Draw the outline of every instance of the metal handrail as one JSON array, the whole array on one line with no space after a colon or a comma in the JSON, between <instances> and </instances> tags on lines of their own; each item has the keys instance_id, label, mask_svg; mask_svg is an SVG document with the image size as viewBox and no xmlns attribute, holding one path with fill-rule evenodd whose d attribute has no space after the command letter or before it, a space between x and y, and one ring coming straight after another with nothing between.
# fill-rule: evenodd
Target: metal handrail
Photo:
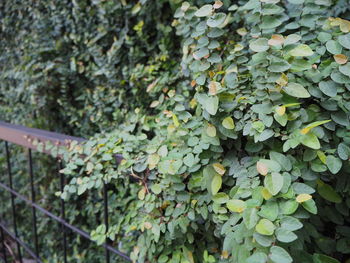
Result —
<instances>
[{"instance_id":1,"label":"metal handrail","mask_svg":"<svg viewBox=\"0 0 350 263\"><path fill-rule=\"evenodd\" d=\"M23 262L21 248L25 249L33 258L36 262L41 263L38 244L36 211L39 211L55 221L60 223L63 229L63 262L67 263L67 239L66 228L80 235L88 240L92 241L90 235L84 231L68 223L65 219L65 203L63 199L61 201L61 215L57 216L35 203L35 194L34 177L32 159L32 149L37 151L37 146L32 142L35 140L42 143L50 142L58 146L64 146L68 147L72 141L76 141L81 144L85 139L48 131L11 124L0 121L0 139L5 141L7 165L9 180L9 186L0 182L0 188L11 194L11 202L13 222L14 234L7 228L4 223L0 221L1 236L5 263L8 262L7 259L3 232L10 236L17 244L18 256L21 263ZM22 146L28 149L28 172L30 176L31 194L31 201L13 189L10 155L8 144L10 142ZM16 211L14 199L16 198L23 201L32 208L33 229L34 239L33 243L35 252L31 249L29 245L22 241L19 237L17 229ZM128 261L131 261L129 257L112 246L110 240L107 238L105 243L101 246L105 248L105 262L110 263L110 252L118 255ZM107 185L103 184L103 189L104 215L104 222L108 231L109 220L108 217L108 204ZM60 190L63 191L65 183L64 175L60 172ZM58 159L60 170L62 167L61 161Z\"/></svg>"}]
</instances>

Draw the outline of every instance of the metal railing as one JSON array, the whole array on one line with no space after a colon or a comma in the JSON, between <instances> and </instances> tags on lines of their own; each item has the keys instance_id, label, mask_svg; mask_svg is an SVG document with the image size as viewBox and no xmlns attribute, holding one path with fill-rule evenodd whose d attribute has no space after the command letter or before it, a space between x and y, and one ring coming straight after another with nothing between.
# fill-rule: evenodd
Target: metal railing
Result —
<instances>
[{"instance_id":1,"label":"metal railing","mask_svg":"<svg viewBox=\"0 0 350 263\"><path fill-rule=\"evenodd\" d=\"M0 121L0 140L5 141L5 150L8 178L8 186L0 181L0 189L10 193L13 233L3 220L3 218L0 214L0 241L2 244L2 249L3 259L5 263L10 263L7 256L7 252L5 244L5 235L9 236L16 244L17 253L19 262L23 263L22 249L26 251L36 263L43 263L41 256L38 240L37 221L37 212L40 212L54 221L58 222L62 227L62 245L63 249L62 262L67 263L68 257L67 229L83 237L90 242L94 242L88 233L73 225L66 221L65 201L61 198L60 203L60 215L56 215L40 206L36 202L36 188L34 182L32 150L36 150L36 146L31 142L34 140L44 143L49 142L61 146L68 146L72 141L83 142L83 138L74 137L38 129L28 128L23 126L10 124ZM14 188L9 143L12 143L26 148L28 152L28 172L30 179L30 199L17 192ZM15 199L20 200L32 208L32 226L33 240L31 245L26 244L19 235L18 230L18 223ZM111 260L111 253L118 255L127 262L131 261L129 257L112 246L111 241L107 238L104 244L100 245L105 248L105 262L109 263ZM109 221L108 212L108 203L107 186L104 182L103 189L103 220L106 227L106 233L108 230ZM60 191L62 192L65 185L65 179L63 174L59 172L60 180ZM57 158L58 166L58 170L62 169L62 163L59 157Z\"/></svg>"}]
</instances>

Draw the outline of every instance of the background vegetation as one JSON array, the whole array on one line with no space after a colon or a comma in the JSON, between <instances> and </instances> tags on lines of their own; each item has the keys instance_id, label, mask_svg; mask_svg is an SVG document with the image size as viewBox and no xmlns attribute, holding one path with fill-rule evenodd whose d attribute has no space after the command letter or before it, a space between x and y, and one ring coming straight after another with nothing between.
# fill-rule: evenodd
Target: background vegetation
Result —
<instances>
[{"instance_id":1,"label":"background vegetation","mask_svg":"<svg viewBox=\"0 0 350 263\"><path fill-rule=\"evenodd\" d=\"M196 262L281 263L300 262L321 263L348 262L350 251L350 195L349 159L350 151L349 117L350 103L350 40L349 3L345 0L311 0L187 1L114 1L110 0L74 1L1 1L0 76L0 119L91 138L84 146L73 145L68 151L61 150L66 160L65 173L69 182L63 193L58 194L69 202L69 221L83 226L99 244L108 236L114 240L114 245L131 256L135 262ZM37 161L40 203L52 209L58 208L56 169L48 173L50 162L38 154ZM43 216L40 229L44 257L50 262L60 262L60 241L55 238L58 226L49 225ZM103 252L71 235L70 262L102 262ZM101 188L103 180L109 182L110 209L112 227L107 234L101 222ZM16 187L27 193L23 156L16 159ZM117 167L115 154L122 154L125 160ZM23 223L30 213L23 208L21 214ZM30 241L23 224L21 232ZM9 213L5 205L1 215ZM14 154L22 150L13 148Z\"/></svg>"}]
</instances>

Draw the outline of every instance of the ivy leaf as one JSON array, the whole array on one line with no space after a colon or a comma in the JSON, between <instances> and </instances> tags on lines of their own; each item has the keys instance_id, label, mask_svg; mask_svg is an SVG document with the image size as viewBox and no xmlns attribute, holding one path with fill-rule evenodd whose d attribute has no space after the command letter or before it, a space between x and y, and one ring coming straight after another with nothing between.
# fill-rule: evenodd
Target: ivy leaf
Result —
<instances>
[{"instance_id":1,"label":"ivy leaf","mask_svg":"<svg viewBox=\"0 0 350 263\"><path fill-rule=\"evenodd\" d=\"M339 71L343 74L349 77L350 77L350 63L347 63L347 64L339 66Z\"/></svg>"},{"instance_id":2,"label":"ivy leaf","mask_svg":"<svg viewBox=\"0 0 350 263\"><path fill-rule=\"evenodd\" d=\"M195 12L195 16L200 17L205 17L211 15L213 8L214 7L210 4L208 4L203 6Z\"/></svg>"},{"instance_id":3,"label":"ivy leaf","mask_svg":"<svg viewBox=\"0 0 350 263\"><path fill-rule=\"evenodd\" d=\"M309 46L304 44L301 44L299 45L290 51L289 50L289 55L296 57L309 56L313 55L314 52L312 50Z\"/></svg>"},{"instance_id":4,"label":"ivy leaf","mask_svg":"<svg viewBox=\"0 0 350 263\"><path fill-rule=\"evenodd\" d=\"M278 246L272 246L270 250L270 259L275 263L289 263L293 262L293 260L289 254L286 250Z\"/></svg>"},{"instance_id":5,"label":"ivy leaf","mask_svg":"<svg viewBox=\"0 0 350 263\"><path fill-rule=\"evenodd\" d=\"M275 226L270 220L266 219L261 219L257 225L256 224L256 228L255 228L258 233L262 235L266 235L269 236L273 234L276 227Z\"/></svg>"},{"instance_id":6,"label":"ivy leaf","mask_svg":"<svg viewBox=\"0 0 350 263\"><path fill-rule=\"evenodd\" d=\"M318 139L316 135L315 136L312 132L306 133L308 134L303 135L299 138L301 143L306 146L313 149L317 150L320 149L320 144Z\"/></svg>"},{"instance_id":7,"label":"ivy leaf","mask_svg":"<svg viewBox=\"0 0 350 263\"><path fill-rule=\"evenodd\" d=\"M287 217L283 217L281 221L281 228L291 231L294 231L302 228L303 226L303 225L299 220L295 218L290 216L285 216Z\"/></svg>"},{"instance_id":8,"label":"ivy leaf","mask_svg":"<svg viewBox=\"0 0 350 263\"><path fill-rule=\"evenodd\" d=\"M224 13L218 13L214 15L207 20L207 24L208 26L213 28L218 27L223 24L226 18L226 14Z\"/></svg>"},{"instance_id":9,"label":"ivy leaf","mask_svg":"<svg viewBox=\"0 0 350 263\"><path fill-rule=\"evenodd\" d=\"M213 167L218 174L223 175L224 175L224 174L226 171L225 167L221 164L219 163L215 163L214 162Z\"/></svg>"},{"instance_id":10,"label":"ivy leaf","mask_svg":"<svg viewBox=\"0 0 350 263\"><path fill-rule=\"evenodd\" d=\"M152 192L155 194L160 194L162 190L160 184L153 184L151 187Z\"/></svg>"},{"instance_id":11,"label":"ivy leaf","mask_svg":"<svg viewBox=\"0 0 350 263\"><path fill-rule=\"evenodd\" d=\"M259 219L259 217L257 213L257 209L255 208L248 208L244 210L243 215L243 219L244 223L248 229L251 229L255 227Z\"/></svg>"},{"instance_id":12,"label":"ivy leaf","mask_svg":"<svg viewBox=\"0 0 350 263\"><path fill-rule=\"evenodd\" d=\"M332 174L337 174L340 170L342 167L342 161L338 158L335 157L331 155L329 155L326 160L326 164L329 170Z\"/></svg>"},{"instance_id":13,"label":"ivy leaf","mask_svg":"<svg viewBox=\"0 0 350 263\"><path fill-rule=\"evenodd\" d=\"M292 242L297 239L297 235L290 231L282 228L280 228L275 231L275 232L277 240L284 243L288 243Z\"/></svg>"},{"instance_id":14,"label":"ivy leaf","mask_svg":"<svg viewBox=\"0 0 350 263\"><path fill-rule=\"evenodd\" d=\"M227 129L234 129L235 127L235 125L233 119L230 117L226 117L222 122L223 127Z\"/></svg>"},{"instance_id":15,"label":"ivy leaf","mask_svg":"<svg viewBox=\"0 0 350 263\"><path fill-rule=\"evenodd\" d=\"M269 175L266 176L264 180L264 185L272 195L275 195L282 189L283 185L283 176L281 176L281 174L273 172Z\"/></svg>"},{"instance_id":16,"label":"ivy leaf","mask_svg":"<svg viewBox=\"0 0 350 263\"><path fill-rule=\"evenodd\" d=\"M226 204L227 207L230 211L234 212L241 213L245 210L247 206L245 202L243 200L233 199L234 200L229 200Z\"/></svg>"},{"instance_id":17,"label":"ivy leaf","mask_svg":"<svg viewBox=\"0 0 350 263\"><path fill-rule=\"evenodd\" d=\"M305 209L311 213L313 214L317 214L317 207L314 200L312 199L311 199L307 201L302 203L302 205L304 208Z\"/></svg>"},{"instance_id":18,"label":"ivy leaf","mask_svg":"<svg viewBox=\"0 0 350 263\"><path fill-rule=\"evenodd\" d=\"M325 255L315 253L312 258L313 258L313 263L340 263L339 261L335 259Z\"/></svg>"},{"instance_id":19,"label":"ivy leaf","mask_svg":"<svg viewBox=\"0 0 350 263\"><path fill-rule=\"evenodd\" d=\"M219 100L217 96L209 96L205 94L199 94L198 96L198 100L199 102L206 111L211 115L215 115L218 109L219 104Z\"/></svg>"},{"instance_id":20,"label":"ivy leaf","mask_svg":"<svg viewBox=\"0 0 350 263\"><path fill-rule=\"evenodd\" d=\"M249 45L250 49L254 51L255 52L263 52L269 49L268 40L269 39L263 38L259 38L259 39L252 41Z\"/></svg>"},{"instance_id":21,"label":"ivy leaf","mask_svg":"<svg viewBox=\"0 0 350 263\"><path fill-rule=\"evenodd\" d=\"M248 258L246 259L246 263L265 263L267 260L267 255L265 253L261 252L256 252Z\"/></svg>"},{"instance_id":22,"label":"ivy leaf","mask_svg":"<svg viewBox=\"0 0 350 263\"><path fill-rule=\"evenodd\" d=\"M212 195L216 195L220 189L222 185L222 178L219 174L215 174L213 178L211 183L211 187Z\"/></svg>"},{"instance_id":23,"label":"ivy leaf","mask_svg":"<svg viewBox=\"0 0 350 263\"><path fill-rule=\"evenodd\" d=\"M340 45L347 49L350 49L350 34L344 34L346 35L342 35L338 37L338 41Z\"/></svg>"},{"instance_id":24,"label":"ivy leaf","mask_svg":"<svg viewBox=\"0 0 350 263\"><path fill-rule=\"evenodd\" d=\"M270 66L269 65L268 69L270 72L278 73L286 71L289 69L290 69L291 65L286 61L282 61L278 62L272 62Z\"/></svg>"},{"instance_id":25,"label":"ivy leaf","mask_svg":"<svg viewBox=\"0 0 350 263\"><path fill-rule=\"evenodd\" d=\"M292 82L286 86L284 87L284 91L289 95L293 97L300 98L306 98L310 97L310 95L308 91L300 84Z\"/></svg>"},{"instance_id":26,"label":"ivy leaf","mask_svg":"<svg viewBox=\"0 0 350 263\"><path fill-rule=\"evenodd\" d=\"M325 199L331 202L337 203L341 203L342 200L339 194L329 185L320 181L317 188L319 194Z\"/></svg>"},{"instance_id":27,"label":"ivy leaf","mask_svg":"<svg viewBox=\"0 0 350 263\"><path fill-rule=\"evenodd\" d=\"M310 194L300 194L296 197L296 201L299 203L302 203L307 201L313 198L312 197Z\"/></svg>"}]
</instances>

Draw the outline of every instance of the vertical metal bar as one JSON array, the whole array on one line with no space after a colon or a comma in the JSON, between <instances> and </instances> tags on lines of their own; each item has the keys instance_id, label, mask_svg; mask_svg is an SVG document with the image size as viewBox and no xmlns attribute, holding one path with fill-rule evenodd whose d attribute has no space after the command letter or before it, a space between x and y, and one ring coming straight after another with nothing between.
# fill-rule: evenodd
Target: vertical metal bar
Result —
<instances>
[{"instance_id":1,"label":"vertical metal bar","mask_svg":"<svg viewBox=\"0 0 350 263\"><path fill-rule=\"evenodd\" d=\"M62 224L61 223L63 235L63 249L64 263L67 263L67 236L66 227ZM59 173L60 175L60 191L63 192L65 183L64 173ZM65 222L65 202L61 197L61 217ZM63 167L61 160L58 160L58 164L59 172Z\"/></svg>"},{"instance_id":2,"label":"vertical metal bar","mask_svg":"<svg viewBox=\"0 0 350 263\"><path fill-rule=\"evenodd\" d=\"M5 263L8 263L7 259L6 248L5 243L5 239L2 227L0 227L0 231L2 246L3 258Z\"/></svg>"},{"instance_id":3,"label":"vertical metal bar","mask_svg":"<svg viewBox=\"0 0 350 263\"><path fill-rule=\"evenodd\" d=\"M33 168L32 153L31 149L28 149L28 159L30 179L31 191L31 200L34 204L36 199L35 196L34 179ZM34 207L32 207L32 212L33 226L34 244L36 256L39 258L38 235L37 237L37 225L36 208Z\"/></svg>"},{"instance_id":4,"label":"vertical metal bar","mask_svg":"<svg viewBox=\"0 0 350 263\"><path fill-rule=\"evenodd\" d=\"M12 174L11 169L10 156L11 158L8 144L5 140L5 147L6 153L7 165L9 180L9 185L10 189L13 189ZM16 212L15 205L14 194L11 193L11 205L12 209L13 225L15 236L18 237L17 225L16 220ZM17 244L18 257L21 263L23 263L21 251L21 248L19 242L16 242Z\"/></svg>"},{"instance_id":5,"label":"vertical metal bar","mask_svg":"<svg viewBox=\"0 0 350 263\"><path fill-rule=\"evenodd\" d=\"M103 188L103 192L104 210L104 221L106 228L106 234L108 231L109 226L108 221L108 196L107 189L107 185L104 181ZM105 252L106 263L109 263L110 261L110 254L108 249L106 247ZM107 236L106 239L106 244L109 244L109 240Z\"/></svg>"}]
</instances>

